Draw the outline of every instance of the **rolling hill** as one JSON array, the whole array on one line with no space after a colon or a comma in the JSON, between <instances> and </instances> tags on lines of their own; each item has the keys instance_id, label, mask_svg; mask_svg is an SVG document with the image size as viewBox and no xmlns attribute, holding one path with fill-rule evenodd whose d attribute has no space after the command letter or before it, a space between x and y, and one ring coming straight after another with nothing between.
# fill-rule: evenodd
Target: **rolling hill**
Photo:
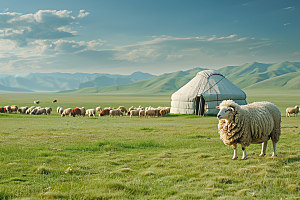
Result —
<instances>
[{"instance_id":1,"label":"rolling hill","mask_svg":"<svg viewBox=\"0 0 300 200\"><path fill-rule=\"evenodd\" d=\"M151 95L155 95L170 94L177 90L189 81L200 71L206 69L200 68L196 68L186 71L180 71L172 73L160 75L160 76L150 78L145 80L137 81L137 82L125 85L121 85L102 87L82 88L82 89L66 91L62 91L59 93L94 93L117 94L134 94Z\"/></svg>"},{"instance_id":2,"label":"rolling hill","mask_svg":"<svg viewBox=\"0 0 300 200\"><path fill-rule=\"evenodd\" d=\"M275 89L284 90L289 90L300 89L300 67L300 62L286 62L271 64L267 64L254 62L245 64L241 66L229 66L216 70L223 74L228 79L242 89L268 89L277 90ZM206 69L200 68L196 68L186 71L180 71L155 77L125 85L102 87L84 88L76 90L66 91L61 91L62 93L66 92L75 93L92 93L115 94L132 94L155 95L170 95L191 80L196 74L198 72Z\"/></svg>"}]
</instances>

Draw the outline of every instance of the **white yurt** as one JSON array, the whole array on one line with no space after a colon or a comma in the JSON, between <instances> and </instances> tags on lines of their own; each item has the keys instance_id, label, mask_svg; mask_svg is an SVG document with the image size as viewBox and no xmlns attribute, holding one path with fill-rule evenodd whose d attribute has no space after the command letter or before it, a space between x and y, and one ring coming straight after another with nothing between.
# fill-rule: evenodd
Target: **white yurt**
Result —
<instances>
[{"instance_id":1,"label":"white yurt","mask_svg":"<svg viewBox=\"0 0 300 200\"><path fill-rule=\"evenodd\" d=\"M227 79L219 72L212 70L205 70L197 73L195 77L185 85L179 89L179 90L172 94L171 100L171 113L176 114L193 114L202 116L208 114L212 115L216 115L220 111L216 108L223 100L227 100L229 99L233 100L240 105L244 105L247 104L246 99L246 94L239 88Z\"/></svg>"}]
</instances>

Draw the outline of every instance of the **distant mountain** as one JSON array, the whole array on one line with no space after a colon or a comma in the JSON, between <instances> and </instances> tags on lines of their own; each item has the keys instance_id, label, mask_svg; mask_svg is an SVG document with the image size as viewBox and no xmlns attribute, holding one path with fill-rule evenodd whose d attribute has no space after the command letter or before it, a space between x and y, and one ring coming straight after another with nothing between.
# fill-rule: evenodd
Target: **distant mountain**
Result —
<instances>
[{"instance_id":1,"label":"distant mountain","mask_svg":"<svg viewBox=\"0 0 300 200\"><path fill-rule=\"evenodd\" d=\"M117 94L132 94L153 95L170 94L174 92L184 85L189 81L200 71L206 70L202 68L195 68L190 70L184 71L180 71L172 73L165 74L155 77L150 78L145 80L141 80L130 84L124 85L119 85L103 87L94 87L78 89L79 90L62 91L59 93L94 93Z\"/></svg>"},{"instance_id":2,"label":"distant mountain","mask_svg":"<svg viewBox=\"0 0 300 200\"><path fill-rule=\"evenodd\" d=\"M0 91L5 92L33 92L33 91L25 89L17 88L9 87L1 85L0 86Z\"/></svg>"},{"instance_id":3,"label":"distant mountain","mask_svg":"<svg viewBox=\"0 0 300 200\"><path fill-rule=\"evenodd\" d=\"M120 77L112 78L105 76L100 76L95 79L94 80L79 84L79 88L94 87L101 87L105 86L120 85L129 84L135 82L132 79L128 78L124 78Z\"/></svg>"},{"instance_id":4,"label":"distant mountain","mask_svg":"<svg viewBox=\"0 0 300 200\"><path fill-rule=\"evenodd\" d=\"M97 73L90 74L86 73L73 73L75 74L67 73L31 73L19 75L0 74L0 85L7 87L4 91L19 91L15 88L21 89L21 91L49 92L53 91L70 90L78 89L81 83L86 83L84 86L84 84L80 87L85 87L85 85L89 87L100 86L104 86L124 84L132 83L136 81L145 79L155 76L148 73L139 72L135 72L134 74L128 75L111 74ZM100 84L98 77L103 77L107 77L106 83L104 80L105 85ZM108 79L115 80L109 82Z\"/></svg>"}]
</instances>

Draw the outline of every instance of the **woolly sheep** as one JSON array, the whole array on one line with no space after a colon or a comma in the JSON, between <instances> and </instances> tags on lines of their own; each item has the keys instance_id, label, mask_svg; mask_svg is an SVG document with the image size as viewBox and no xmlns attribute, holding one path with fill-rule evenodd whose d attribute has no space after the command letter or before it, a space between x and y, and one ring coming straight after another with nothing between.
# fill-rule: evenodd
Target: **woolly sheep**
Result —
<instances>
[{"instance_id":1,"label":"woolly sheep","mask_svg":"<svg viewBox=\"0 0 300 200\"><path fill-rule=\"evenodd\" d=\"M286 117L290 117L290 114L294 114L294 118L296 114L296 116L297 116L299 112L299 108L300 107L296 106L292 108L287 108L286 111Z\"/></svg>"},{"instance_id":2,"label":"woolly sheep","mask_svg":"<svg viewBox=\"0 0 300 200\"><path fill-rule=\"evenodd\" d=\"M11 108L11 112L13 112L17 113L18 109L18 106L14 105L12 105Z\"/></svg>"},{"instance_id":3,"label":"woolly sheep","mask_svg":"<svg viewBox=\"0 0 300 200\"><path fill-rule=\"evenodd\" d=\"M67 108L66 110L65 108L61 114L61 117L69 115L70 117L71 115L70 114L72 110L72 108Z\"/></svg>"},{"instance_id":4,"label":"woolly sheep","mask_svg":"<svg viewBox=\"0 0 300 200\"><path fill-rule=\"evenodd\" d=\"M95 117L95 109L87 109L85 115L88 115L90 117L91 116Z\"/></svg>"},{"instance_id":5,"label":"woolly sheep","mask_svg":"<svg viewBox=\"0 0 300 200\"><path fill-rule=\"evenodd\" d=\"M232 100L225 100L218 106L217 106L220 110L217 116L219 120L218 126L220 137L226 145L232 145L234 150L234 154L232 160L237 159L237 143L240 143L242 147L243 153L242 160L247 159L246 147L250 145L251 143L254 144L262 143L262 150L260 156L262 157L266 154L267 142L271 138L273 145L273 152L272 157L277 156L276 151L276 144L279 140L281 132L281 114L278 108L273 104L269 102L256 102L246 105L241 106L236 103Z\"/></svg>"},{"instance_id":6,"label":"woolly sheep","mask_svg":"<svg viewBox=\"0 0 300 200\"><path fill-rule=\"evenodd\" d=\"M139 117L142 118L140 117L145 116L146 118L145 111L146 110L139 110Z\"/></svg>"},{"instance_id":7,"label":"woolly sheep","mask_svg":"<svg viewBox=\"0 0 300 200\"><path fill-rule=\"evenodd\" d=\"M35 115L36 113L39 109L40 108L33 108L30 113L30 115Z\"/></svg>"},{"instance_id":8,"label":"woolly sheep","mask_svg":"<svg viewBox=\"0 0 300 200\"><path fill-rule=\"evenodd\" d=\"M31 114L30 113L35 107L36 106L31 106L31 107L27 109L25 113L27 114Z\"/></svg>"},{"instance_id":9,"label":"woolly sheep","mask_svg":"<svg viewBox=\"0 0 300 200\"><path fill-rule=\"evenodd\" d=\"M121 110L117 109L112 109L114 110L110 110L110 117L115 116L113 117L118 116L123 116L123 112Z\"/></svg>"},{"instance_id":10,"label":"woolly sheep","mask_svg":"<svg viewBox=\"0 0 300 200\"><path fill-rule=\"evenodd\" d=\"M52 111L52 108L50 107L45 107L46 113L44 114L50 115Z\"/></svg>"},{"instance_id":11,"label":"woolly sheep","mask_svg":"<svg viewBox=\"0 0 300 200\"><path fill-rule=\"evenodd\" d=\"M145 111L145 115L148 119L148 115L149 116L153 117L152 116L154 117L157 113L157 111L155 110L147 110Z\"/></svg>"},{"instance_id":12,"label":"woolly sheep","mask_svg":"<svg viewBox=\"0 0 300 200\"><path fill-rule=\"evenodd\" d=\"M29 108L26 106L24 107L20 107L18 110L19 113L21 114L25 114L27 109Z\"/></svg>"},{"instance_id":13,"label":"woolly sheep","mask_svg":"<svg viewBox=\"0 0 300 200\"><path fill-rule=\"evenodd\" d=\"M97 107L96 108L96 112L101 112L102 110L101 106Z\"/></svg>"},{"instance_id":14,"label":"woolly sheep","mask_svg":"<svg viewBox=\"0 0 300 200\"><path fill-rule=\"evenodd\" d=\"M110 110L111 109L104 109L100 112L99 117L102 116L109 115L110 113L109 114Z\"/></svg>"},{"instance_id":15,"label":"woolly sheep","mask_svg":"<svg viewBox=\"0 0 300 200\"><path fill-rule=\"evenodd\" d=\"M130 118L132 118L132 116L139 116L139 110L131 110L130 113Z\"/></svg>"},{"instance_id":16,"label":"woolly sheep","mask_svg":"<svg viewBox=\"0 0 300 200\"><path fill-rule=\"evenodd\" d=\"M37 101L34 101L34 104L39 104L40 103L38 99Z\"/></svg>"},{"instance_id":17,"label":"woolly sheep","mask_svg":"<svg viewBox=\"0 0 300 200\"><path fill-rule=\"evenodd\" d=\"M41 108L37 110L35 114L37 115L46 114L46 109L45 108Z\"/></svg>"},{"instance_id":18,"label":"woolly sheep","mask_svg":"<svg viewBox=\"0 0 300 200\"><path fill-rule=\"evenodd\" d=\"M81 109L80 107L81 113L81 114L84 118L86 110L85 109L83 106Z\"/></svg>"},{"instance_id":19,"label":"woolly sheep","mask_svg":"<svg viewBox=\"0 0 300 200\"><path fill-rule=\"evenodd\" d=\"M118 109L122 111L123 114L124 112L127 113L127 109L123 106L119 106Z\"/></svg>"},{"instance_id":20,"label":"woolly sheep","mask_svg":"<svg viewBox=\"0 0 300 200\"><path fill-rule=\"evenodd\" d=\"M11 113L11 106L7 105L9 106L5 106L7 112L10 113Z\"/></svg>"}]
</instances>

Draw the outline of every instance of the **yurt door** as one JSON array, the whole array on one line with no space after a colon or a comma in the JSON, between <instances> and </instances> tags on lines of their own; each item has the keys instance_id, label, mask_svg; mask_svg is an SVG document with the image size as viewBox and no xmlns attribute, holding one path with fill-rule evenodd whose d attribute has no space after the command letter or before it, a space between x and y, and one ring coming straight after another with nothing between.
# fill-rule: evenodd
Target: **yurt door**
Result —
<instances>
[{"instance_id":1,"label":"yurt door","mask_svg":"<svg viewBox=\"0 0 300 200\"><path fill-rule=\"evenodd\" d=\"M197 96L195 102L195 115L204 116L205 112L205 98L202 96Z\"/></svg>"}]
</instances>

